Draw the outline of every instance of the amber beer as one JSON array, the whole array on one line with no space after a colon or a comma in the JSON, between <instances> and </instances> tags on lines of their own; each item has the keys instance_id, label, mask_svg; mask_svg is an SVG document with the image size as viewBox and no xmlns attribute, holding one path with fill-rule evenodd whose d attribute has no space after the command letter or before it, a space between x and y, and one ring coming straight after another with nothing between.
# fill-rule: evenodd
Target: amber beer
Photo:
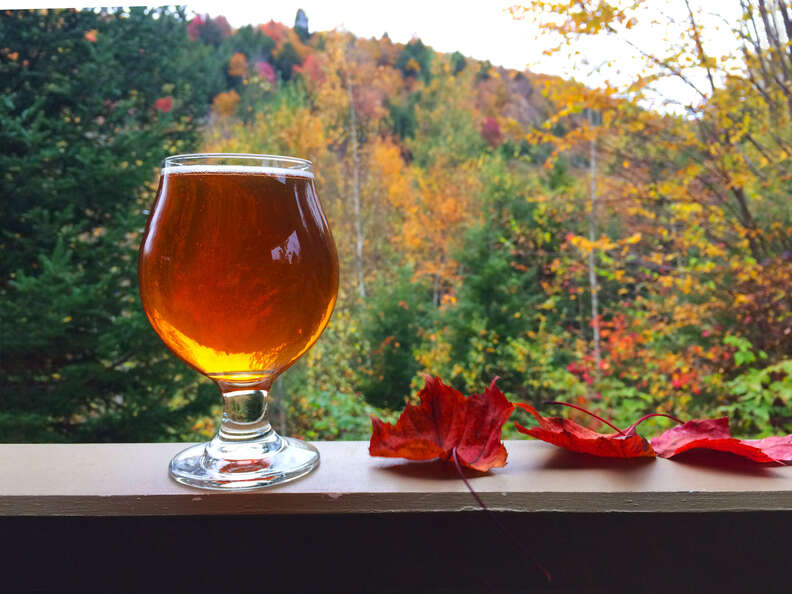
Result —
<instances>
[{"instance_id":1,"label":"amber beer","mask_svg":"<svg viewBox=\"0 0 792 594\"><path fill-rule=\"evenodd\" d=\"M139 259L140 292L146 314L159 336L184 361L221 384L267 387L273 378L297 360L318 338L328 321L336 299L338 275L336 248L316 194L312 172L260 167L214 165L169 167L164 168L158 193L140 250Z\"/></svg>"}]
</instances>

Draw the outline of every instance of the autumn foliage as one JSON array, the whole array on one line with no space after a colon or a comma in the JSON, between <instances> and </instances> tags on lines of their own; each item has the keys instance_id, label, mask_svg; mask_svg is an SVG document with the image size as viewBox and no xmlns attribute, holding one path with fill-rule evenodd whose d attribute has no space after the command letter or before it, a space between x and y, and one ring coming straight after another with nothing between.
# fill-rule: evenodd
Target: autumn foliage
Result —
<instances>
[{"instance_id":1,"label":"autumn foliage","mask_svg":"<svg viewBox=\"0 0 792 594\"><path fill-rule=\"evenodd\" d=\"M228 117L234 114L241 97L234 89L228 91L222 92L215 96L212 103L212 111L218 116L222 118Z\"/></svg>"},{"instance_id":2,"label":"autumn foliage","mask_svg":"<svg viewBox=\"0 0 792 594\"><path fill-rule=\"evenodd\" d=\"M244 77L246 76L248 69L247 59L244 54L237 52L230 59L228 67L228 72L229 76Z\"/></svg>"},{"instance_id":3,"label":"autumn foliage","mask_svg":"<svg viewBox=\"0 0 792 594\"><path fill-rule=\"evenodd\" d=\"M742 1L742 17L729 25L735 44L726 57L707 45L712 22L694 4L658 25L644 3L536 0L512 9L515 17L535 19L543 35L528 42L539 52L568 52L573 65L581 42L621 41L647 63L647 70L623 86L599 84L579 70L572 81L435 51L420 40L362 39L343 31L304 31L273 21L233 30L222 16L171 14L160 26L151 13L103 20L90 11L44 14L18 11L2 17L8 39L0 50L0 67L9 100L0 105L6 170L14 173L17 161L57 175L70 188L85 186L71 158L87 142L116 173L150 167L149 182L123 195L146 196L156 178L155 165L167 152L236 152L296 155L314 161L319 193L338 244L342 274L337 312L320 341L276 384L275 415L282 431L312 438L366 438L369 414L393 422L404 405L420 406L426 375L443 377L458 394L474 393L495 375L506 398L539 408L541 401L562 399L589 407L621 428L649 412L688 418L728 417L735 436L761 437L792 432L792 219L788 205L792 145L788 41L781 3ZM101 336L124 336L123 345L148 328L139 311L125 305L136 300L133 264L125 259L135 242L140 208L106 216L95 194L79 194L72 210L58 208L58 185L24 190L28 183L9 181L2 242L10 264L2 268L1 291L16 313L3 318L5 336L14 336L40 281L60 297L72 274L87 274L97 293L122 301L99 317L85 314L79 291L46 314L34 341L0 363L13 385L37 385L60 395L63 382L108 394L97 409L62 409L54 423L68 440L76 425L126 409L124 389L94 384L91 375L109 366L115 375L142 368L134 351L115 352ZM58 59L94 86L70 103L71 83L61 77L46 89L46 128L30 128L41 81L58 72ZM58 345L99 340L110 356L93 356L90 348L60 361L40 355L50 336ZM178 57L156 60L162 41L148 31L168 25ZM196 404L187 438L211 432L210 414ZM562 418L541 417L548 432L575 420L582 433L596 430L574 412ZM185 368L177 405L193 401L201 382ZM657 102L667 78L689 90ZM94 266L93 252L112 247L118 254ZM34 59L50 39L52 63ZM27 360L41 361L42 369L27 377ZM114 137L156 129L113 145ZM647 46L645 26L663 43ZM152 389L159 395L172 380L163 377ZM148 138L162 139L154 159ZM660 426L650 418L647 433Z\"/></svg>"}]
</instances>

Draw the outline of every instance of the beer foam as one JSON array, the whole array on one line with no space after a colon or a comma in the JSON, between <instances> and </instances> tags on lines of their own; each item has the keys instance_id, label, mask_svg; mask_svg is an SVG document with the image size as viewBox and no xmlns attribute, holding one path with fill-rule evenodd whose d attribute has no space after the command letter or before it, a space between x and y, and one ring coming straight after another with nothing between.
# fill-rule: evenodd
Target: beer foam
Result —
<instances>
[{"instance_id":1,"label":"beer foam","mask_svg":"<svg viewBox=\"0 0 792 594\"><path fill-rule=\"evenodd\" d=\"M223 165L170 165L162 169L162 175L186 174L191 173L230 173L255 174L273 176L286 176L314 178L314 172L297 169L282 168L261 166Z\"/></svg>"}]
</instances>

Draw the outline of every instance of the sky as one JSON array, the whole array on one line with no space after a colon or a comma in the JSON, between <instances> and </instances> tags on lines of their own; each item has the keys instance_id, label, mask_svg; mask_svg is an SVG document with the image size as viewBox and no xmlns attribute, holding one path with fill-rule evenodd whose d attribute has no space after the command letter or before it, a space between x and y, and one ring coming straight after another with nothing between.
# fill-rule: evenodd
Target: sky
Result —
<instances>
[{"instance_id":1,"label":"sky","mask_svg":"<svg viewBox=\"0 0 792 594\"><path fill-rule=\"evenodd\" d=\"M297 9L302 8L308 16L310 32L342 28L360 37L381 37L386 31L393 41L405 43L416 36L439 52L459 51L467 56L483 60L488 59L494 64L523 70L531 59L531 35L528 25L513 20L504 10L515 1L499 0L401 0L394 2L347 0L302 0L254 1L226 0L222 2L212 1L179 1L194 13L225 16L233 27L265 23L272 19L293 26ZM41 0L31 2L23 0L0 0L0 8L47 7L75 7L113 5L106 2Z\"/></svg>"},{"instance_id":2,"label":"sky","mask_svg":"<svg viewBox=\"0 0 792 594\"><path fill-rule=\"evenodd\" d=\"M528 25L513 20L505 9L515 2L500 0L457 0L453 2L442 0L400 0L396 2L377 2L305 0L287 1L224 5L222 12L233 26L255 22L266 22L272 18L292 26L298 8L303 8L309 18L309 31L344 29L360 37L380 37L386 32L393 41L405 43L417 36L437 51L449 53L459 51L467 56L482 60L488 59L494 64L522 70L530 59L530 34ZM187 4L190 9L212 15L217 12L217 2L197 2Z\"/></svg>"},{"instance_id":3,"label":"sky","mask_svg":"<svg viewBox=\"0 0 792 594\"><path fill-rule=\"evenodd\" d=\"M574 78L590 86L600 86L607 80L620 85L631 81L641 69L642 63L627 46L617 40L600 40L581 45L581 54L574 60L560 54L548 58L542 52L554 44L547 38L537 39L537 27L530 20L514 20L507 10L516 0L401 0L394 2L347 0L302 0L254 1L227 0L223 2L196 0L186 4L189 13L225 16L233 27L265 23L272 19L292 26L299 7L308 15L310 31L344 29L360 37L381 37L385 31L394 42L406 43L416 36L437 51L449 53L456 51L479 60L488 60L497 66ZM693 6L701 10L701 17L708 25L707 50L720 54L733 50L734 40L726 23L736 23L739 12L739 0L692 0ZM645 16L685 18L685 4L680 0L647 0ZM653 51L661 50L663 40L657 26L644 24L632 31L633 39ZM52 1L35 3L22 0L0 0L0 8L83 6L101 6L107 3L87 1L81 3ZM666 87L665 94L684 99L685 89ZM601 65L609 62L611 67L597 69Z\"/></svg>"}]
</instances>

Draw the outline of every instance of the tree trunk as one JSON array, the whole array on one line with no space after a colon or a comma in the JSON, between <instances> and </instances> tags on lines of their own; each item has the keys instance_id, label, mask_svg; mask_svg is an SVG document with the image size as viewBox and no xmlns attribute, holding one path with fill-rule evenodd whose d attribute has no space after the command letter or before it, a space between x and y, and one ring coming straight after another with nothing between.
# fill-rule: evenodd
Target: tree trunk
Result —
<instances>
[{"instance_id":1,"label":"tree trunk","mask_svg":"<svg viewBox=\"0 0 792 594\"><path fill-rule=\"evenodd\" d=\"M364 300L366 296L364 280L363 261L363 240L361 216L360 195L359 157L358 150L357 120L354 106L351 86L347 83L347 88L350 105L351 142L352 146L353 162L353 204L356 246L355 256L359 295Z\"/></svg>"},{"instance_id":2,"label":"tree trunk","mask_svg":"<svg viewBox=\"0 0 792 594\"><path fill-rule=\"evenodd\" d=\"M595 369L595 373L599 376L601 355L600 346L599 309L598 296L598 285L595 268L595 259L594 250L590 249L588 261L589 269L589 278L591 297L591 307ZM596 239L596 201L597 197L596 178L596 141L592 134L590 145L590 203L589 226L589 240L593 243ZM589 121L593 130L594 122L593 109L589 113Z\"/></svg>"}]
</instances>

